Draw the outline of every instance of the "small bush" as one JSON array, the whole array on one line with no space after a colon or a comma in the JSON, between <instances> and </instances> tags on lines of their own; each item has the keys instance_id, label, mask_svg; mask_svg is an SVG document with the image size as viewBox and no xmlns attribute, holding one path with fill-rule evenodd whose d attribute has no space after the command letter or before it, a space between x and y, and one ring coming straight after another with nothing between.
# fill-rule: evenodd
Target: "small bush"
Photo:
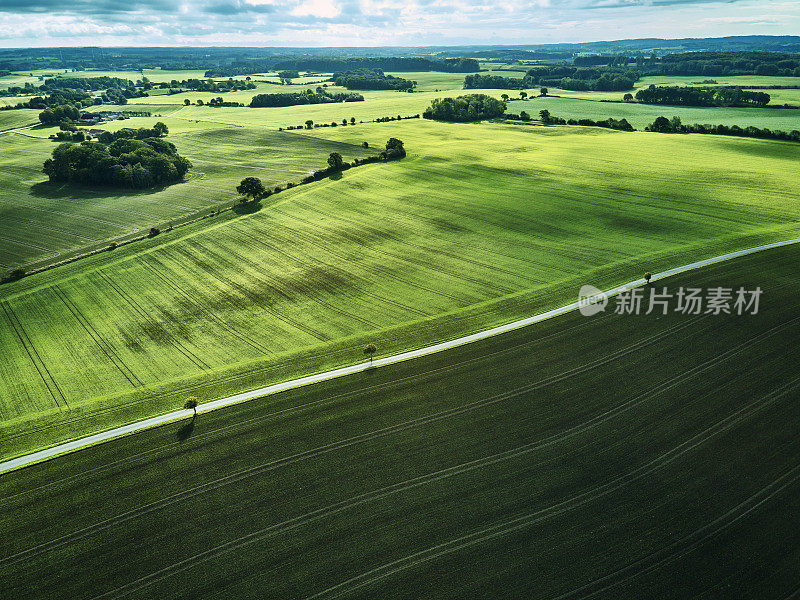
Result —
<instances>
[{"instance_id":1,"label":"small bush","mask_svg":"<svg viewBox=\"0 0 800 600\"><path fill-rule=\"evenodd\" d=\"M156 227L152 227L150 228L148 236L150 237L154 237L160 234L160 229Z\"/></svg>"}]
</instances>

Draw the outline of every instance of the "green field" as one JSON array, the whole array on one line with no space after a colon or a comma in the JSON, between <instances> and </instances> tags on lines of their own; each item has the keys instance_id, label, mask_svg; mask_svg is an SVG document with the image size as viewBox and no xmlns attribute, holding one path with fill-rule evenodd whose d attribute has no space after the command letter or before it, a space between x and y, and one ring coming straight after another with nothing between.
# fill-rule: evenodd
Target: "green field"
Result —
<instances>
[{"instance_id":1,"label":"green field","mask_svg":"<svg viewBox=\"0 0 800 600\"><path fill-rule=\"evenodd\" d=\"M567 119L591 118L596 120L610 118L618 119L625 118L638 130L650 125L658 116L679 116L684 123L739 125L741 127L753 126L775 130L791 131L800 128L800 110L772 108L713 108L657 105L615 102L603 102L581 98L561 97L539 97L525 101L517 100L508 103L508 112L517 114L524 109L535 118L540 110L547 109L552 115Z\"/></svg>"},{"instance_id":2,"label":"green field","mask_svg":"<svg viewBox=\"0 0 800 600\"><path fill-rule=\"evenodd\" d=\"M21 127L38 123L39 121L38 115L40 111L25 109L17 110L0 111L0 131ZM2 139L4 141L11 139L7 136Z\"/></svg>"},{"instance_id":3,"label":"green field","mask_svg":"<svg viewBox=\"0 0 800 600\"><path fill-rule=\"evenodd\" d=\"M6 598L43 600L70 598L284 599L288 598L441 599L547 598L764 600L795 597L798 587L800 508L800 415L796 403L800 388L794 355L800 327L796 309L798 245L753 255L656 283L670 288L761 287L763 294L758 315L581 316L576 313L442 353L261 399L111 442L4 475L0 501L0 588Z\"/></svg>"},{"instance_id":4,"label":"green field","mask_svg":"<svg viewBox=\"0 0 800 600\"><path fill-rule=\"evenodd\" d=\"M359 167L335 179L293 189L264 202L263 210L247 215L227 214L132 245L3 286L0 352L0 457L174 408L190 392L207 400L358 360L362 343L375 340L383 353L420 346L519 318L572 299L578 287L590 278L598 285L616 284L655 270L767 241L795 237L800 231L800 201L794 173L800 146L758 140L616 132L592 128L479 124L451 125L414 120L313 130L312 134L226 129L179 133L174 141L209 177L164 191L208 202L216 191L226 195L240 176L257 173L268 157L275 168L294 169L300 147L310 156L364 140L377 147L393 136L404 140L410 156L400 162ZM53 207L80 202L67 196L51 199ZM163 204L146 204L148 212L172 208L166 197ZM117 214L112 206L105 208L108 221Z\"/></svg>"},{"instance_id":5,"label":"green field","mask_svg":"<svg viewBox=\"0 0 800 600\"><path fill-rule=\"evenodd\" d=\"M310 172L325 166L330 152L338 151L349 159L375 153L359 147L253 127L238 127L168 118L163 118L172 131L169 138L194 165L185 182L162 189L143 192L51 185L41 171L41 166L56 145L46 137L58 130L54 127L27 129L24 134L7 134L2 138L0 156L0 267L4 269L26 264L60 260L73 253L107 245L110 240L123 240L156 226L163 228L193 215L232 205L237 197L234 187L246 175L257 175L267 184L276 185L291 181L297 182ZM152 126L156 118L132 118L103 125L108 130L130 127Z\"/></svg>"}]
</instances>

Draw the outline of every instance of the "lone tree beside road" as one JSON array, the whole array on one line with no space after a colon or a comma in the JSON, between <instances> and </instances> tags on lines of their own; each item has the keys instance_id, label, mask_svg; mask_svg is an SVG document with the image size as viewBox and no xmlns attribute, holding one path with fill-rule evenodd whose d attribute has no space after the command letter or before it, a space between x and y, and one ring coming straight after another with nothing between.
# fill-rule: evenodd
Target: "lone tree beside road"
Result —
<instances>
[{"instance_id":1,"label":"lone tree beside road","mask_svg":"<svg viewBox=\"0 0 800 600\"><path fill-rule=\"evenodd\" d=\"M373 357L377 350L377 346L372 343L365 345L363 351L364 355L369 358L369 364L372 365Z\"/></svg>"},{"instance_id":2,"label":"lone tree beside road","mask_svg":"<svg viewBox=\"0 0 800 600\"><path fill-rule=\"evenodd\" d=\"M191 409L194 411L192 419L193 421L196 417L197 413L197 407L199 403L197 398L195 396L191 396L187 398L184 404L184 409Z\"/></svg>"},{"instance_id":3,"label":"lone tree beside road","mask_svg":"<svg viewBox=\"0 0 800 600\"><path fill-rule=\"evenodd\" d=\"M241 202L244 203L248 197L253 201L254 201L262 196L266 191L261 179L254 177L247 177L241 181L240 185L237 186L236 191L246 199Z\"/></svg>"},{"instance_id":4,"label":"lone tree beside road","mask_svg":"<svg viewBox=\"0 0 800 600\"><path fill-rule=\"evenodd\" d=\"M647 272L644 274L644 278L647 284L649 284L651 280L652 276L652 274L651 272Z\"/></svg>"}]
</instances>

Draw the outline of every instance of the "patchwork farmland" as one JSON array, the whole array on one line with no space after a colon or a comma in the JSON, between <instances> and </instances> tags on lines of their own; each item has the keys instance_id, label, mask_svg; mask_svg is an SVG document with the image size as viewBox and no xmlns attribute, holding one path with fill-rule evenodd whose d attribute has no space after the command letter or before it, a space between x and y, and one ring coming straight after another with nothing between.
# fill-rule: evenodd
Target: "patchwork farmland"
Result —
<instances>
[{"instance_id":1,"label":"patchwork farmland","mask_svg":"<svg viewBox=\"0 0 800 600\"><path fill-rule=\"evenodd\" d=\"M380 338L384 352L399 351L512 320L567 301L582 283L615 284L647 269L669 268L682 258L712 255L760 242L797 236L800 202L791 169L800 147L783 143L777 156L771 142L696 136L687 138L575 128L455 125L411 121L393 124L367 124L303 133L252 134L254 140L289 139L312 152L335 147L357 148L357 139L378 147L389 134L404 138L412 154L400 163L363 166L345 173L342 178L285 191L254 214L221 216L220 222L192 225L4 287L2 344L4 452L12 453L169 408L192 388L211 398L350 362L361 339ZM179 135L190 156L210 139L224 151L224 133L212 130ZM239 165L258 163L256 144L238 154ZM704 157L693 169L674 156ZM228 166L197 165L229 174ZM275 153L274 168L290 167ZM574 176L591 171L591 181Z\"/></svg>"},{"instance_id":2,"label":"patchwork farmland","mask_svg":"<svg viewBox=\"0 0 800 600\"><path fill-rule=\"evenodd\" d=\"M533 48L249 48L237 47L0 48L0 599L187 598L544 599L789 600L800 594L797 495L800 483L797 261L800 256L800 52L800 39L630 40ZM733 297L718 310L647 310L648 299L734 293L742 287L761 302L739 315ZM643 300L627 309L613 292L605 311L584 317L575 299L628 281ZM244 8L255 23L280 11L279 5L215 4L221 22ZM31 4L30 22L43 15Z\"/></svg>"}]
</instances>

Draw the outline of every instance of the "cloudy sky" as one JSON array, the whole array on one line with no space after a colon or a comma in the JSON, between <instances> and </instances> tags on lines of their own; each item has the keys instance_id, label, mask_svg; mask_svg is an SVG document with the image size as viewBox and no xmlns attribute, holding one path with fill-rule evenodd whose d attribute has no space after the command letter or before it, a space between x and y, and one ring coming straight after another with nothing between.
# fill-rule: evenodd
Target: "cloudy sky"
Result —
<instances>
[{"instance_id":1,"label":"cloudy sky","mask_svg":"<svg viewBox=\"0 0 800 600\"><path fill-rule=\"evenodd\" d=\"M751 34L779 35L800 33L800 2L793 0L567 0L0 0L0 47L91 45L95 46L214 45L239 46L337 46L485 44L524 44L654 37L710 37Z\"/></svg>"}]
</instances>

